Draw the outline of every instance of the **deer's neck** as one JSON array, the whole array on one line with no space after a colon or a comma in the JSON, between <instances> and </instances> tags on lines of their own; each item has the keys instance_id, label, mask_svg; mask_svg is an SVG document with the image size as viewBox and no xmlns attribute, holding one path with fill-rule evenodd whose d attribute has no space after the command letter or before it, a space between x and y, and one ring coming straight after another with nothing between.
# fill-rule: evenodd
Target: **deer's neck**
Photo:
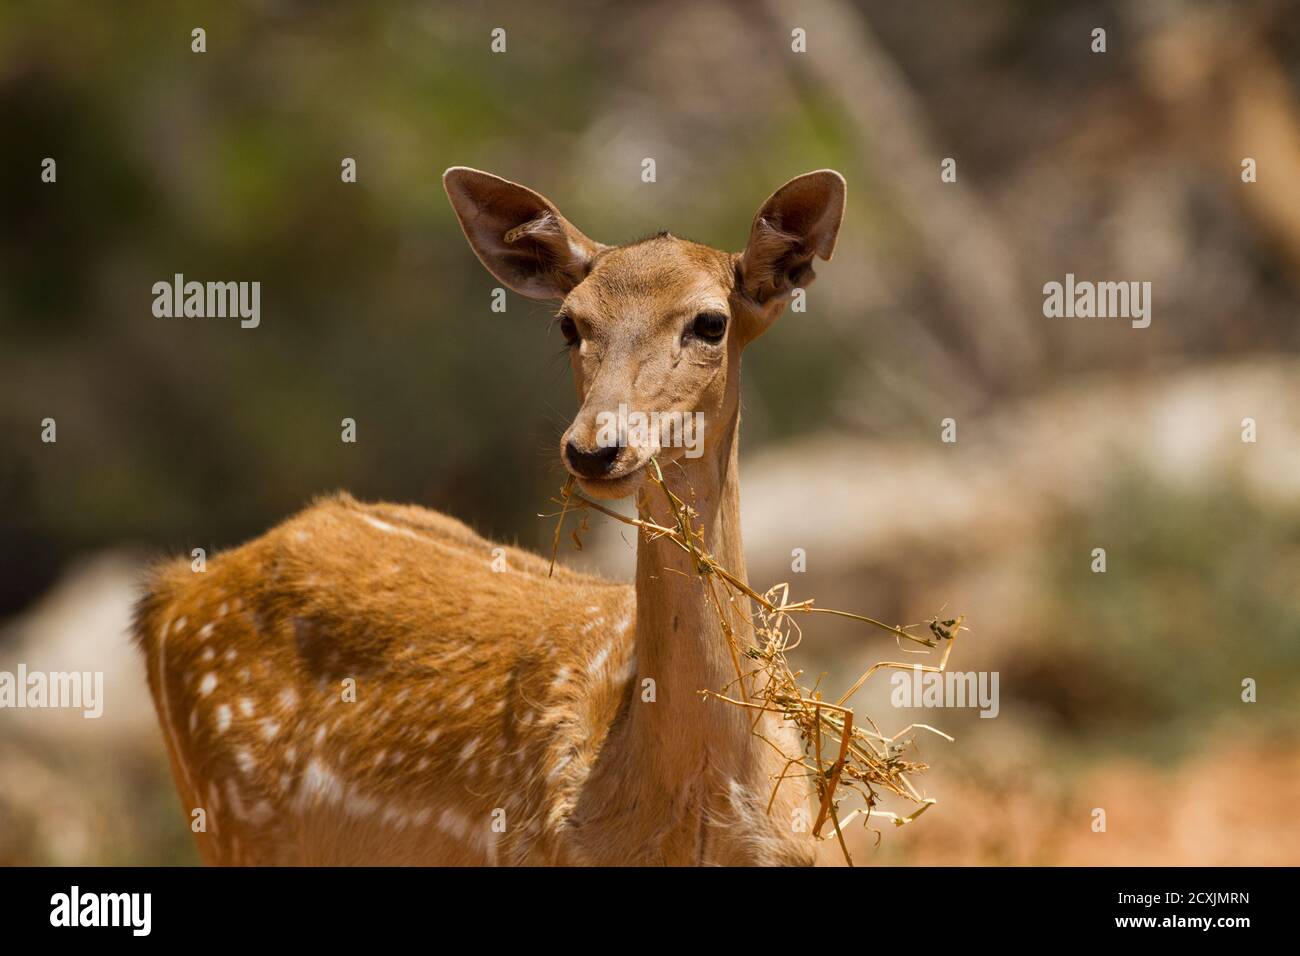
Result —
<instances>
[{"instance_id":1,"label":"deer's neck","mask_svg":"<svg viewBox=\"0 0 1300 956\"><path fill-rule=\"evenodd\" d=\"M665 536L651 540L638 538L636 585L636 678L628 692L623 719L613 733L603 765L572 819L598 826L585 829L589 859L605 859L600 850L624 847L612 857L620 861L728 864L810 862L804 848L792 849L791 813L802 796L792 784L774 796L773 787L785 764L779 752L758 736L796 748L772 715L758 714L729 702L702 698L700 690L719 692L737 700L742 694L736 670L755 667L741 649L754 643L748 598L730 596L720 579L700 574L691 557ZM704 531L703 549L739 580L747 580L741 546L735 422L717 453L666 467L664 481L694 512L692 523ZM672 511L659 487L649 483L637 497L640 516L673 528ZM647 700L647 677L654 681L654 701ZM752 679L742 692L753 698ZM636 815L612 810L633 807Z\"/></svg>"},{"instance_id":2,"label":"deer's neck","mask_svg":"<svg viewBox=\"0 0 1300 956\"><path fill-rule=\"evenodd\" d=\"M749 600L739 597L732 603L722 581L699 574L692 557L666 537L648 541L643 534L638 541L636 581L636 647L640 688L647 677L655 681L655 702L638 699L631 711L629 744L655 757L642 766L653 767L666 787L698 778L705 766L739 780L750 780L761 772L755 756L757 741L751 734L752 714L731 704L701 697L700 690L711 690L738 699L737 660L744 666L745 657L733 653L722 623L724 614L738 648L752 642ZM700 458L671 464L664 469L665 484L696 512L692 522L704 530L704 548L722 567L746 581L740 533L736 425L733 420L725 443ZM672 512L661 490L649 482L637 498L640 516L669 527L675 526Z\"/></svg>"}]
</instances>

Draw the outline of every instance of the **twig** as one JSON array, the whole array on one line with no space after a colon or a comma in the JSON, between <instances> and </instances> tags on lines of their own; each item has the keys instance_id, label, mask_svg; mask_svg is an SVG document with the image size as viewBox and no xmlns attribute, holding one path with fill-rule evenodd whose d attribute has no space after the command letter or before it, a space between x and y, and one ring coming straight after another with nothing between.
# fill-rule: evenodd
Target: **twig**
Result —
<instances>
[{"instance_id":1,"label":"twig","mask_svg":"<svg viewBox=\"0 0 1300 956\"><path fill-rule=\"evenodd\" d=\"M735 668L738 697L706 688L699 694L748 710L755 716L750 732L781 753L787 763L775 778L766 811L771 814L779 789L796 765L803 767L815 782L821 805L811 831L817 840L828 818L848 865L854 865L842 829L860 813L868 830L872 813L892 820L897 827L910 823L936 802L917 793L907 775L925 770L925 765L903 758L911 739L899 744L899 738L915 730L927 730L952 741L951 737L926 724L913 724L891 737L885 736L868 716L862 718L870 728L858 726L847 702L879 669L901 669L935 673L944 671L957 635L964 629L962 616L942 621L930 619L928 638L911 633L908 626L894 626L861 614L814 606L812 599L790 602L788 584L778 584L762 594L720 564L704 548L704 530L692 521L693 510L668 487L656 459L647 464L647 479L664 494L672 514L671 525L619 513L575 491L571 478L561 490L552 558L553 570L563 521L570 509L590 509L633 527L648 540L668 540L690 557L697 575L704 578ZM885 661L872 665L834 702L822 699L819 691L802 689L785 655L802 640L802 630L792 616L813 613L829 614L869 625L928 649L944 644L939 661L933 665ZM804 752L790 755L761 732L763 714L778 715L798 729ZM742 645L726 611L743 595L757 606L756 619L748 621L758 641ZM919 806L908 815L875 809L877 787ZM840 819L835 796L842 786L864 797L865 805ZM824 737L836 745L834 760L826 762ZM752 670L741 666L742 655L756 663ZM790 630L799 638L791 644Z\"/></svg>"}]
</instances>

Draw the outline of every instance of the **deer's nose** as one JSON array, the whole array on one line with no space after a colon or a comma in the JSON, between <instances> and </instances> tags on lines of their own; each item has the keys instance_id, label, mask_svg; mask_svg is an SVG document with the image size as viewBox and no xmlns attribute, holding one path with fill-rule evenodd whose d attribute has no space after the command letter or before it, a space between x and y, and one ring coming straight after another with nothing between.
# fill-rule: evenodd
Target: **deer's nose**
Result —
<instances>
[{"instance_id":1,"label":"deer's nose","mask_svg":"<svg viewBox=\"0 0 1300 956\"><path fill-rule=\"evenodd\" d=\"M590 451L582 450L573 440L569 440L566 445L565 453L570 467L582 477L591 478L603 478L613 469L620 450L619 446L598 447Z\"/></svg>"}]
</instances>

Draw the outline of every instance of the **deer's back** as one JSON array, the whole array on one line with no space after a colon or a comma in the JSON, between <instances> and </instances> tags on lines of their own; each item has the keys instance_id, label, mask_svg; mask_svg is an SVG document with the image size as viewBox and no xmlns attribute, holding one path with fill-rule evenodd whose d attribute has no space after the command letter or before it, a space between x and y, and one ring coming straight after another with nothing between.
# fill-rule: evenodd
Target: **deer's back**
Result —
<instances>
[{"instance_id":1,"label":"deer's back","mask_svg":"<svg viewBox=\"0 0 1300 956\"><path fill-rule=\"evenodd\" d=\"M633 588L557 568L548 578L548 560L516 549L500 551L457 521L424 509L358 502L344 495L323 500L255 541L211 559L202 574L179 562L157 568L137 609L136 630L185 811L203 810L205 831L195 835L208 862L299 863L407 863L566 862L561 827L631 690L634 605Z\"/></svg>"}]
</instances>

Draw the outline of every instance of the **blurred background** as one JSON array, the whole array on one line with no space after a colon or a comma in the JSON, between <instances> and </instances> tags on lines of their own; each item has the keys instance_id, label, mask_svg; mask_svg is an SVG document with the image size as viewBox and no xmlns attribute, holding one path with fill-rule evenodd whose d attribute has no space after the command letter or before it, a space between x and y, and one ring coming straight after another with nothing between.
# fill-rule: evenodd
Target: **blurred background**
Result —
<instances>
[{"instance_id":1,"label":"blurred background","mask_svg":"<svg viewBox=\"0 0 1300 956\"><path fill-rule=\"evenodd\" d=\"M1293 3L778 2L372 3L258 2L109 4L53 0L0 7L0 670L104 670L106 714L0 710L0 863L196 863L127 624L139 567L152 556L236 546L332 489L442 509L501 539L546 550L554 525L537 517L563 480L555 446L575 403L550 308L510 294L505 315L489 310L494 282L470 254L438 181L449 164L487 169L546 193L588 235L615 244L660 230L739 251L758 203L792 175L829 165L847 176L850 200L834 263L822 264L804 314L789 314L746 355L742 451L744 531L752 584L900 623L967 615L950 667L1000 673L1000 715L890 708L886 679L874 680L856 700L889 733L922 719L956 737L917 739L931 771L916 782L940 803L908 828L852 836L857 863L1300 864L1300 5ZM1153 283L1152 324L1043 318L1042 286L1070 272L1082 279ZM262 282L261 323L153 317L151 286L172 277ZM818 618L793 661L837 693L870 663L897 654L890 640ZM621 529L595 522L584 551L561 560L628 575L633 546ZM339 441L341 418L357 420L357 444ZM945 417L958 420L957 444L938 441ZM39 181L43 158L57 159L57 184ZM192 28L207 30L207 53L190 52ZM357 183L340 182L342 158L357 160ZM939 181L943 158L957 159L957 182ZM1244 677L1258 681L1258 703L1241 702ZM42 419L56 419L58 443L41 442ZM1107 573L1091 572L1093 548L1107 549ZM807 572L791 573L791 549L806 550ZM643 158L656 159L657 183L641 182ZM1107 30L1107 52L1090 51L1095 27ZM495 27L506 29L507 52L490 52ZM1258 183L1242 183L1245 157L1257 161ZM806 30L807 53L791 51L792 29ZM1092 832L1092 809L1106 809L1107 832ZM1258 442L1241 441L1245 417L1257 421Z\"/></svg>"}]
</instances>

